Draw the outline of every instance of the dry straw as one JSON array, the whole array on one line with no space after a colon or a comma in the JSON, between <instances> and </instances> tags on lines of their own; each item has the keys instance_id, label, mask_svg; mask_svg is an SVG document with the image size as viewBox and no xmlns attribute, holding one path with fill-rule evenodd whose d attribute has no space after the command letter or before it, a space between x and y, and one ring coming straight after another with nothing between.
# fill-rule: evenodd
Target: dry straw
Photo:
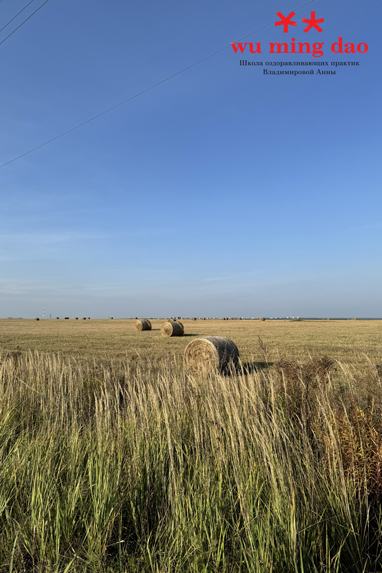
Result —
<instances>
[{"instance_id":1,"label":"dry straw","mask_svg":"<svg viewBox=\"0 0 382 573\"><path fill-rule=\"evenodd\" d=\"M218 336L206 337L191 341L187 346L184 353L184 368L188 371L198 373L202 372L204 373L223 372L231 367L235 367L239 358L239 351L235 343L231 340L227 338Z\"/></svg>"},{"instance_id":2,"label":"dry straw","mask_svg":"<svg viewBox=\"0 0 382 573\"><path fill-rule=\"evenodd\" d=\"M140 331L150 330L153 328L149 319L141 319L136 321L134 326L135 330Z\"/></svg>"},{"instance_id":3,"label":"dry straw","mask_svg":"<svg viewBox=\"0 0 382 573\"><path fill-rule=\"evenodd\" d=\"M183 324L177 321L171 320L169 320L164 323L161 328L161 333L163 337L168 337L183 336L184 334L184 328Z\"/></svg>"}]
</instances>

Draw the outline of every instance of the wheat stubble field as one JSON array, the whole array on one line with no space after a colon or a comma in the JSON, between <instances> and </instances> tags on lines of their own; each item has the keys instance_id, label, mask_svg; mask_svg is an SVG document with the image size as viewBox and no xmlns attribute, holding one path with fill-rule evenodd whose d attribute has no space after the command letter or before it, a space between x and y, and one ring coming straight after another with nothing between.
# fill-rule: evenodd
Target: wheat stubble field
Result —
<instances>
[{"instance_id":1,"label":"wheat stubble field","mask_svg":"<svg viewBox=\"0 0 382 573\"><path fill-rule=\"evenodd\" d=\"M382 428L381 369L375 366L382 362L382 323L378 321L183 321L186 337L165 339L159 334L162 321L152 320L153 331L135 332L131 320L66 320L0 320L0 571L79 572L91 571L194 572L382 572ZM239 346L242 367L228 375L191 376L183 371L182 358L185 346L195 338L208 335L227 336Z\"/></svg>"},{"instance_id":2,"label":"wheat stubble field","mask_svg":"<svg viewBox=\"0 0 382 573\"><path fill-rule=\"evenodd\" d=\"M328 354L336 360L343 360L353 364L363 361L362 354L366 354L373 360L382 361L382 321L305 321L299 322L270 320L263 322L255 320L181 320L185 328L185 337L165 340L159 332L164 320L152 320L152 331L138 333L133 328L135 320L74 320L34 320L2 319L0 323L0 350L5 351L15 351L18 346L21 351L33 350L58 353L62 355L123 358L134 359L138 354L144 357L161 359L165 356L182 356L185 347L192 338L203 336L224 336L233 340L239 348L241 358L244 362L258 358L258 337L260 336L269 349L273 358L286 354L302 359L310 354Z\"/></svg>"}]
</instances>

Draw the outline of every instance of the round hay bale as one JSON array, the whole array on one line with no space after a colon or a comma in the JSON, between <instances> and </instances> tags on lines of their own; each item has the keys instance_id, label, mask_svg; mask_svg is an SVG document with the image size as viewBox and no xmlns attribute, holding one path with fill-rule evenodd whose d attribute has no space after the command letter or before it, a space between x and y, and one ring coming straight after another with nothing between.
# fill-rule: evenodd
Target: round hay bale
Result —
<instances>
[{"instance_id":1,"label":"round hay bale","mask_svg":"<svg viewBox=\"0 0 382 573\"><path fill-rule=\"evenodd\" d=\"M152 326L150 320L146 319L145 319L136 320L136 321L134 326L135 330L140 331L151 330L152 328Z\"/></svg>"},{"instance_id":2,"label":"round hay bale","mask_svg":"<svg viewBox=\"0 0 382 573\"><path fill-rule=\"evenodd\" d=\"M82 320L86 320L86 317L82 317Z\"/></svg>"},{"instance_id":3,"label":"round hay bale","mask_svg":"<svg viewBox=\"0 0 382 573\"><path fill-rule=\"evenodd\" d=\"M183 323L181 323L178 319L174 319L168 318L166 322L174 323L179 324L182 329L184 334L184 327Z\"/></svg>"},{"instance_id":4,"label":"round hay bale","mask_svg":"<svg viewBox=\"0 0 382 573\"><path fill-rule=\"evenodd\" d=\"M192 317L191 320L196 321L196 318L194 317Z\"/></svg>"},{"instance_id":5,"label":"round hay bale","mask_svg":"<svg viewBox=\"0 0 382 573\"><path fill-rule=\"evenodd\" d=\"M56 317L56 320L59 320L59 317Z\"/></svg>"},{"instance_id":6,"label":"round hay bale","mask_svg":"<svg viewBox=\"0 0 382 573\"><path fill-rule=\"evenodd\" d=\"M239 357L239 351L235 343L231 340L227 338L218 336L196 339L190 342L185 349L184 356L184 368L188 371L198 373L211 373L219 371L222 372L228 368L237 364Z\"/></svg>"},{"instance_id":7,"label":"round hay bale","mask_svg":"<svg viewBox=\"0 0 382 573\"><path fill-rule=\"evenodd\" d=\"M182 323L175 321L171 320L173 321L167 321L162 325L161 329L161 333L163 337L168 337L183 336L184 334L184 328Z\"/></svg>"},{"instance_id":8,"label":"round hay bale","mask_svg":"<svg viewBox=\"0 0 382 573\"><path fill-rule=\"evenodd\" d=\"M260 316L259 321L265 321L265 318L261 317Z\"/></svg>"},{"instance_id":9,"label":"round hay bale","mask_svg":"<svg viewBox=\"0 0 382 573\"><path fill-rule=\"evenodd\" d=\"M78 320L78 317L75 317L75 320Z\"/></svg>"},{"instance_id":10,"label":"round hay bale","mask_svg":"<svg viewBox=\"0 0 382 573\"><path fill-rule=\"evenodd\" d=\"M37 318L34 320L38 321L41 319Z\"/></svg>"}]
</instances>

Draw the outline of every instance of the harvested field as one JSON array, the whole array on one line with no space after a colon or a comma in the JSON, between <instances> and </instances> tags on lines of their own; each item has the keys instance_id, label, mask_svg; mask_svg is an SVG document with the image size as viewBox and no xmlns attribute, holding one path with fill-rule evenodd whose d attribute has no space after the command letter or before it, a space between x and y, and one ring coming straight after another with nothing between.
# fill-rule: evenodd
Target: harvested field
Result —
<instances>
[{"instance_id":1,"label":"harvested field","mask_svg":"<svg viewBox=\"0 0 382 573\"><path fill-rule=\"evenodd\" d=\"M216 320L200 321L182 320L187 336L166 340L159 333L164 320L151 320L152 330L149 337L138 337L134 327L135 319L129 319L70 321L47 319L37 322L33 320L4 319L0 321L0 350L5 352L14 351L19 347L22 352L33 350L79 356L130 358L137 357L137 350L142 357L160 359L167 354L175 355L182 361L185 347L192 339L207 336L223 336L232 340L239 348L241 362L264 360L264 350L259 348L259 336L266 347L266 357L271 363L285 356L291 356L305 363L310 356L326 355L354 366L368 364L367 355L374 364L382 362L382 321L305 321L297 322L268 320L262 323L256 320L238 321L228 321Z\"/></svg>"},{"instance_id":2,"label":"harvested field","mask_svg":"<svg viewBox=\"0 0 382 573\"><path fill-rule=\"evenodd\" d=\"M133 329L135 320L81 320L0 320L0 384L1 436L0 493L2 497L0 549L4 571L99 573L159 572L192 573L207 571L254 573L310 571L320 573L376 573L382 569L382 537L380 452L382 441L382 322L359 321L290 322L219 320L185 321L185 337L163 338L159 329L163 321L152 320L152 329L143 335ZM241 352L238 370L224 374L194 375L183 370L183 354L187 344L203 336L223 337L233 340Z\"/></svg>"}]
</instances>

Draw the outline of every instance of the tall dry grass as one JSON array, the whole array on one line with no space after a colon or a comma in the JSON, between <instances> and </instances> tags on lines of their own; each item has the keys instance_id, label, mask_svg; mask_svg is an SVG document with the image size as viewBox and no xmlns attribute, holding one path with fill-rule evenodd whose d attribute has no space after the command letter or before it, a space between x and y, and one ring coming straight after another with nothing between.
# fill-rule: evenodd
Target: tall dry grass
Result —
<instances>
[{"instance_id":1,"label":"tall dry grass","mask_svg":"<svg viewBox=\"0 0 382 573\"><path fill-rule=\"evenodd\" d=\"M309 365L261 363L228 376L186 377L177 358L168 362L76 359L50 354L17 352L1 356L0 379L0 570L55 572L83 571L206 572L381 572L381 517L380 508L381 410L377 398L380 387L378 372L371 369L362 379L364 394L355 392L356 375L340 363L323 368Z\"/></svg>"}]
</instances>

